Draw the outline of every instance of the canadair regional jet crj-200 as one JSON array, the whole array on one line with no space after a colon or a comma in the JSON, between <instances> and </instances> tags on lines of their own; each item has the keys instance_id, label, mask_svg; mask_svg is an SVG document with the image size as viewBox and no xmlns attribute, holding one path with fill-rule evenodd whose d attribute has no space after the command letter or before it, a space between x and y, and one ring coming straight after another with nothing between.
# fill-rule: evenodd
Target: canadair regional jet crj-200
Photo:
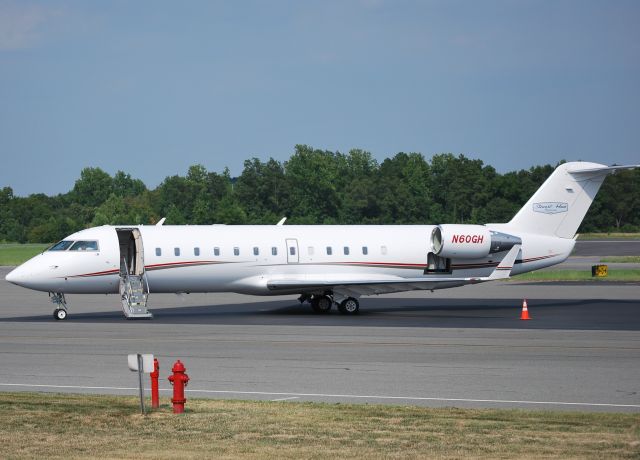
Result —
<instances>
[{"instance_id":1,"label":"canadair regional jet crj-200","mask_svg":"<svg viewBox=\"0 0 640 460\"><path fill-rule=\"evenodd\" d=\"M119 293L126 318L151 318L146 302L150 293L232 292L257 295L300 294L300 301L308 301L316 312L328 312L335 303L342 314L358 313L360 296L413 290L435 290L500 279L561 263L568 257L574 246L576 232L605 177L612 172L637 166L612 166L583 162L572 162L560 165L509 223L478 225L447 224L439 225L348 225L260 225L236 226L214 225L201 226L141 225L104 226L83 230L71 235L15 269L6 276L7 281L31 289L48 292L55 305L54 317L59 320L67 318L66 293Z\"/></svg>"}]
</instances>

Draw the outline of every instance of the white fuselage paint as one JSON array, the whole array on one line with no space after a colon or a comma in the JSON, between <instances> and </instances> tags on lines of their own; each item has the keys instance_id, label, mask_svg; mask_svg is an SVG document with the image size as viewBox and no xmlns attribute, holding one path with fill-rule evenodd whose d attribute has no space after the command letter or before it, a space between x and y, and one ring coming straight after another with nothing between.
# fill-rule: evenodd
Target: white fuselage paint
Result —
<instances>
[{"instance_id":1,"label":"white fuselage paint","mask_svg":"<svg viewBox=\"0 0 640 460\"><path fill-rule=\"evenodd\" d=\"M106 226L87 229L68 236L67 240L98 240L99 251L46 251L12 271L10 281L35 290L64 293L118 293L120 253L116 228L139 228L142 239L146 280L151 293L197 292L233 292L258 295L273 295L300 293L300 289L271 291L266 282L294 277L311 281L327 279L348 281L359 280L389 280L424 277L428 251L432 251L430 238L434 225L340 226L256 225L242 226L211 225L204 226ZM571 239L529 234L515 231L502 224L486 226L522 239L522 247L511 274L517 274L550 266L564 261L572 251L575 241ZM492 254L481 259L451 259L452 273L436 275L438 279L457 278L456 282L425 284L419 289L438 289L463 285L459 278L489 276L503 255ZM291 254L288 242L297 246L295 254ZM332 255L327 255L327 247L332 248ZM214 254L214 248L219 248L219 255Z\"/></svg>"}]
</instances>

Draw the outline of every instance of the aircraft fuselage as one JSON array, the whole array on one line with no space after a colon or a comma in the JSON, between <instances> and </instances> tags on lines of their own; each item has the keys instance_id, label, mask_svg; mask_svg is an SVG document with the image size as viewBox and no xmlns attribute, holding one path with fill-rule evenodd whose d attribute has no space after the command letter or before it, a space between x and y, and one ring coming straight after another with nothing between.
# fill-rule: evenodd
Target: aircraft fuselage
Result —
<instances>
[{"instance_id":1,"label":"aircraft fuselage","mask_svg":"<svg viewBox=\"0 0 640 460\"><path fill-rule=\"evenodd\" d=\"M234 292L259 295L285 294L285 290L272 291L268 286L268 281L302 274L310 280L326 278L350 280L368 277L372 279L413 278L425 276L428 253L432 250L430 238L435 226L429 225L316 226L276 225L238 226L212 225L206 226L104 226L81 231L67 237L65 241L97 241L99 250L47 251L37 256L14 271L7 280L35 290L65 293L118 293L122 257L116 229L138 229L141 237L145 275L150 293L199 292ZM522 244L521 256L516 261L512 275L561 263L570 253L574 244L573 239L521 234ZM451 259L451 273L436 274L441 279L489 276L501 259L490 253L487 257ZM453 282L449 284L439 283L430 288L436 289L465 283ZM477 243L472 235L467 238L470 244ZM297 288L288 292L298 293Z\"/></svg>"}]
</instances>

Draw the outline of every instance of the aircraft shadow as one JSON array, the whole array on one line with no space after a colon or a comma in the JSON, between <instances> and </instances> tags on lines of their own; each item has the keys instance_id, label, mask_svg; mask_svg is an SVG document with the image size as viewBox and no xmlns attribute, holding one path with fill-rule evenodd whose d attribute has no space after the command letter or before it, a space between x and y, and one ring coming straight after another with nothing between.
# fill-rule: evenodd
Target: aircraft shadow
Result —
<instances>
[{"instance_id":1,"label":"aircraft shadow","mask_svg":"<svg viewBox=\"0 0 640 460\"><path fill-rule=\"evenodd\" d=\"M532 321L519 321L521 308L520 299L442 299L426 301L422 299L391 298L377 299L363 299L359 315L341 315L336 309L327 314L316 314L308 306L289 301L254 302L238 304L210 305L150 308L154 315L154 320L132 320L150 324L167 324L258 325L395 327L455 328L571 329L576 330L640 330L640 303L632 300L558 300L550 299L529 301L529 310ZM127 321L119 311L85 313L71 309L67 322L82 323L121 323ZM0 322L55 322L50 313L41 315L16 317L0 319Z\"/></svg>"}]
</instances>

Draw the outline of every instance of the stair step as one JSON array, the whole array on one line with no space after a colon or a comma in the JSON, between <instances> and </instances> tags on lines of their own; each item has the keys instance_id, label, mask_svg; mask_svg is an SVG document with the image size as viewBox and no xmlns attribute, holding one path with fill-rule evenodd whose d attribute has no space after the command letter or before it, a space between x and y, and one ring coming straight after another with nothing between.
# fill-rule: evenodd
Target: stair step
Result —
<instances>
[{"instance_id":1,"label":"stair step","mask_svg":"<svg viewBox=\"0 0 640 460\"><path fill-rule=\"evenodd\" d=\"M126 318L131 319L148 319L154 316L147 310L146 305L148 298L148 294L145 290L145 286L142 279L142 276L136 276L130 275L127 277L121 277L122 306L123 312Z\"/></svg>"}]
</instances>

